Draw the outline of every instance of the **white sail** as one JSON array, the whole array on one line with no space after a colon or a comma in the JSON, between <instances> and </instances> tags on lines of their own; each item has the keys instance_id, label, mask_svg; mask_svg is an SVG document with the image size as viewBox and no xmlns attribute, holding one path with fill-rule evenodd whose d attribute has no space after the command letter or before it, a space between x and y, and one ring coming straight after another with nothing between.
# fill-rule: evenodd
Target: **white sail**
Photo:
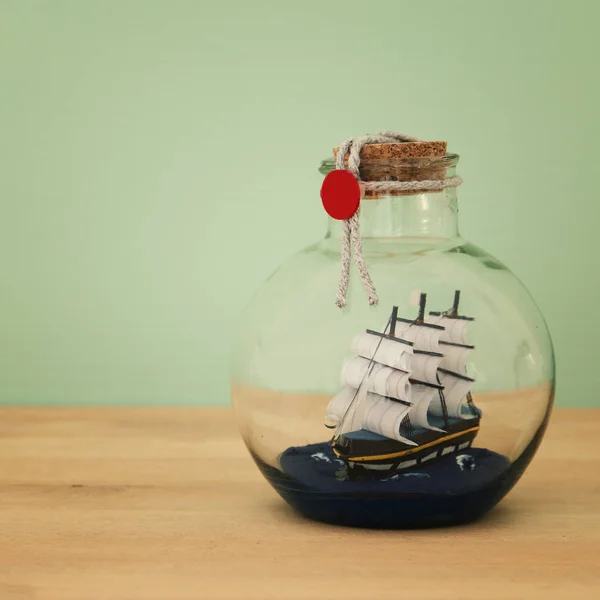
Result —
<instances>
[{"instance_id":1,"label":"white sail","mask_svg":"<svg viewBox=\"0 0 600 600\"><path fill-rule=\"evenodd\" d=\"M410 405L403 404L366 391L367 381L359 390L347 387L331 401L328 407L328 419L339 424L336 434L343 434L357 431L362 429L411 445L417 445L400 434L400 424L410 409Z\"/></svg>"},{"instance_id":2,"label":"white sail","mask_svg":"<svg viewBox=\"0 0 600 600\"><path fill-rule=\"evenodd\" d=\"M400 434L400 425L411 407L379 396L367 396L366 406L361 410L362 418L363 428L388 438L416 446L415 442L411 441Z\"/></svg>"},{"instance_id":3,"label":"white sail","mask_svg":"<svg viewBox=\"0 0 600 600\"><path fill-rule=\"evenodd\" d=\"M437 375L437 371L441 364L443 359L443 356L435 356L416 353L412 355L412 359L410 367L411 377L420 381L437 384L438 382Z\"/></svg>"},{"instance_id":4,"label":"white sail","mask_svg":"<svg viewBox=\"0 0 600 600\"><path fill-rule=\"evenodd\" d=\"M444 327L439 340L443 342L447 342L455 344L468 344L467 337L469 321L464 319L459 319L447 317L443 315L429 315L426 320L427 322Z\"/></svg>"},{"instance_id":5,"label":"white sail","mask_svg":"<svg viewBox=\"0 0 600 600\"><path fill-rule=\"evenodd\" d=\"M351 349L358 355L368 359L373 359L376 355L376 361L387 366L405 371L409 371L413 350L412 346L378 336L368 333L364 333L355 337L352 343Z\"/></svg>"},{"instance_id":6,"label":"white sail","mask_svg":"<svg viewBox=\"0 0 600 600\"><path fill-rule=\"evenodd\" d=\"M438 395L438 390L424 385L414 384L410 390L410 400L414 406L409 406L389 400L373 393L368 393L362 398L355 388L345 386L330 402L327 408L327 421L338 425L347 415L351 404L355 400L355 405L352 418L348 418L348 431L360 429L365 429L395 439L405 439L400 434L400 424L403 418L408 414L413 427L442 431L429 424L427 417L428 410L431 403ZM398 425L398 431L394 430ZM391 421L387 422L388 417Z\"/></svg>"},{"instance_id":7,"label":"white sail","mask_svg":"<svg viewBox=\"0 0 600 600\"><path fill-rule=\"evenodd\" d=\"M440 373L440 381L444 388L443 392L449 418L462 418L461 408L466 396L471 389L472 381L457 377L453 375L445 373ZM443 416L443 411L439 398L433 401L430 406L430 413L436 416Z\"/></svg>"},{"instance_id":8,"label":"white sail","mask_svg":"<svg viewBox=\"0 0 600 600\"><path fill-rule=\"evenodd\" d=\"M355 357L347 362L342 369L341 379L343 384L356 388L360 387L363 381L365 381L369 392L402 400L408 400L410 386L408 373L376 363L362 357Z\"/></svg>"},{"instance_id":9,"label":"white sail","mask_svg":"<svg viewBox=\"0 0 600 600\"><path fill-rule=\"evenodd\" d=\"M414 383L411 387L411 401L413 404L408 413L411 424L415 427L419 427L438 431L442 430L429 424L427 415L430 405L435 398L439 397L439 391L435 388L430 387Z\"/></svg>"},{"instance_id":10,"label":"white sail","mask_svg":"<svg viewBox=\"0 0 600 600\"><path fill-rule=\"evenodd\" d=\"M443 368L457 373L463 375L467 375L466 364L467 353L468 354L472 348L467 348L460 346L444 345L442 346L444 355L440 366Z\"/></svg>"},{"instance_id":11,"label":"white sail","mask_svg":"<svg viewBox=\"0 0 600 600\"><path fill-rule=\"evenodd\" d=\"M327 407L326 414L326 420L333 424L338 424L343 418L352 402L357 394L357 389L345 385L330 401Z\"/></svg>"},{"instance_id":12,"label":"white sail","mask_svg":"<svg viewBox=\"0 0 600 600\"><path fill-rule=\"evenodd\" d=\"M472 385L472 380L463 379L450 374L441 373L441 383L444 387L444 395L450 413L450 407L457 407L456 416L460 416L460 407Z\"/></svg>"},{"instance_id":13,"label":"white sail","mask_svg":"<svg viewBox=\"0 0 600 600\"><path fill-rule=\"evenodd\" d=\"M410 445L416 445L416 443L404 437L400 433L400 426L402 421L411 407L379 396L368 394L365 400L357 410L357 417L359 417L362 424L362 428L394 440L400 441Z\"/></svg>"},{"instance_id":14,"label":"white sail","mask_svg":"<svg viewBox=\"0 0 600 600\"><path fill-rule=\"evenodd\" d=\"M396 325L395 336L414 343L416 348L431 352L439 352L439 344L440 336L443 332L443 330L431 327L420 326L412 323L406 323L402 321L398 321Z\"/></svg>"}]
</instances>

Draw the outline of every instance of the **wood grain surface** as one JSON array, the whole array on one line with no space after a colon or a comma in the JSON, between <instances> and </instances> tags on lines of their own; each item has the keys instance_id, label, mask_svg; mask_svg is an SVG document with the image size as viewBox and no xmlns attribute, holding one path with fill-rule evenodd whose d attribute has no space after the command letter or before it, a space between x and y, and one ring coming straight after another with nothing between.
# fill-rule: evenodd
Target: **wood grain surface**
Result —
<instances>
[{"instance_id":1,"label":"wood grain surface","mask_svg":"<svg viewBox=\"0 0 600 600\"><path fill-rule=\"evenodd\" d=\"M458 528L403 532L352 530L310 522L291 511L259 474L237 434L229 408L1 408L0 417L0 600L56 600L319 599L494 600L568 598L600 599L600 410L556 410L544 443L524 478L502 503L480 522Z\"/></svg>"}]
</instances>

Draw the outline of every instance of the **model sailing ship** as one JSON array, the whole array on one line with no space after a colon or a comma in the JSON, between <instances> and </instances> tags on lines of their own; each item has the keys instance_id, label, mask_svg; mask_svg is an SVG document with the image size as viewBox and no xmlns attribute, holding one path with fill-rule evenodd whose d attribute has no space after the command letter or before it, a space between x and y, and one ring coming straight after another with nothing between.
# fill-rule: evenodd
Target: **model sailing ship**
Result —
<instances>
[{"instance_id":1,"label":"model sailing ship","mask_svg":"<svg viewBox=\"0 0 600 600\"><path fill-rule=\"evenodd\" d=\"M466 343L467 326L475 319L458 314L460 294L457 290L452 308L445 312L431 312L425 316L426 295L421 293L418 318L414 320L399 317L397 307L393 308L390 318L383 332L368 330L354 339L352 349L357 355L342 368L343 389L330 401L327 411L328 427L336 428L331 444L336 455L348 465L350 473L370 472L384 474L417 466L469 447L479 431L481 412L473 403L470 390L474 380L466 375L466 355L474 347Z\"/></svg>"}]
</instances>

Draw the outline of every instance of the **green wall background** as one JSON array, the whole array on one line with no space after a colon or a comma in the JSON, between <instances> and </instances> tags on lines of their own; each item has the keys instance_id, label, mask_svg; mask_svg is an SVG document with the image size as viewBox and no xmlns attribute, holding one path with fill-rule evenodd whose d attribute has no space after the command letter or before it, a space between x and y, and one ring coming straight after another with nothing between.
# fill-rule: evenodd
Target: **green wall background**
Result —
<instances>
[{"instance_id":1,"label":"green wall background","mask_svg":"<svg viewBox=\"0 0 600 600\"><path fill-rule=\"evenodd\" d=\"M383 129L401 129L425 138L450 140L450 148L462 155L461 222L464 236L498 256L527 284L545 314L554 339L558 364L558 404L598 405L595 377L600 330L595 313L600 302L597 233L600 211L595 178L599 161L598 1L400 1L268 1L0 0L0 403L173 404L228 402L228 359L234 319L260 283L285 258L322 235L325 223L319 199L318 164L342 138Z\"/></svg>"}]
</instances>

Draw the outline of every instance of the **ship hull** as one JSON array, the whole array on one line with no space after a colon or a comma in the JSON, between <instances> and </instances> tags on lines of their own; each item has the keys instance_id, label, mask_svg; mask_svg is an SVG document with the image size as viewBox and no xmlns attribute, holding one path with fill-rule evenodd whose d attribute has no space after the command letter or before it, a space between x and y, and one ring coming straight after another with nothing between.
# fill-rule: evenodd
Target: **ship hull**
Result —
<instances>
[{"instance_id":1,"label":"ship hull","mask_svg":"<svg viewBox=\"0 0 600 600\"><path fill-rule=\"evenodd\" d=\"M470 447L479 431L480 423L479 417L462 419L446 428L445 432L438 432L429 430L411 438L418 446L409 445L402 442L389 439L376 440L354 439L346 436L337 441L333 446L333 450L337 457L344 461L349 468L349 475L358 475L385 476L400 471L426 465L444 456L465 450Z\"/></svg>"}]
</instances>

